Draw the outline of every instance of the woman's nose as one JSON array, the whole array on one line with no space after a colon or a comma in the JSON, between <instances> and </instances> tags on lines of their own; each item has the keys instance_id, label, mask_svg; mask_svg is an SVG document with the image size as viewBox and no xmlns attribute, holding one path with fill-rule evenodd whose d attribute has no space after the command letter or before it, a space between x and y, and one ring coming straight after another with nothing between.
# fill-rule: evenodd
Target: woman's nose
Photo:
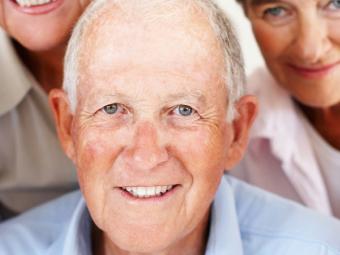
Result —
<instances>
[{"instance_id":1,"label":"woman's nose","mask_svg":"<svg viewBox=\"0 0 340 255\"><path fill-rule=\"evenodd\" d=\"M295 39L292 45L294 49L294 53L299 59L299 61L303 63L314 64L320 61L323 57L329 50L331 46L331 43L329 38L328 31L327 21L323 18L316 15L301 18L297 23L296 34Z\"/></svg>"}]
</instances>

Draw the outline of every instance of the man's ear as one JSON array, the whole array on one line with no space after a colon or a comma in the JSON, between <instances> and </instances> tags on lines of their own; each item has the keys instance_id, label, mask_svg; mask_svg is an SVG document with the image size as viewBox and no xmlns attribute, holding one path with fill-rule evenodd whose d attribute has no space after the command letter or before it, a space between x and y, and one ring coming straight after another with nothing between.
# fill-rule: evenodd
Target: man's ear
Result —
<instances>
[{"instance_id":1,"label":"man's ear","mask_svg":"<svg viewBox=\"0 0 340 255\"><path fill-rule=\"evenodd\" d=\"M73 114L71 113L70 104L66 93L61 89L52 89L49 94L49 103L53 113L57 132L60 141L64 151L69 158L74 161L75 152L74 145L71 133L72 133Z\"/></svg>"},{"instance_id":2,"label":"man's ear","mask_svg":"<svg viewBox=\"0 0 340 255\"><path fill-rule=\"evenodd\" d=\"M242 158L245 150L246 150L248 142L249 132L257 114L258 106L256 97L250 95L246 95L239 99L235 105L236 114L235 118L232 123L233 133L233 139L229 149L228 157L225 163L225 169L228 170L232 169Z\"/></svg>"}]
</instances>

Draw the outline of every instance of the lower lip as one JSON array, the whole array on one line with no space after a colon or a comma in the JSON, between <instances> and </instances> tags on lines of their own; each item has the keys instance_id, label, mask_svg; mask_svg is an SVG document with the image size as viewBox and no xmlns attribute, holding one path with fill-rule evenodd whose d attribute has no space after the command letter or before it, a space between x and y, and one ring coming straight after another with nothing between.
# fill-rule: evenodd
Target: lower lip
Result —
<instances>
[{"instance_id":1,"label":"lower lip","mask_svg":"<svg viewBox=\"0 0 340 255\"><path fill-rule=\"evenodd\" d=\"M175 185L171 190L160 196L148 197L141 198L133 196L132 194L120 188L116 188L114 189L119 190L120 194L126 199L133 201L139 202L159 202L163 201L167 199L177 192L180 187L180 185Z\"/></svg>"},{"instance_id":2,"label":"lower lip","mask_svg":"<svg viewBox=\"0 0 340 255\"><path fill-rule=\"evenodd\" d=\"M50 3L45 4L36 6L26 7L22 7L13 0L9 0L16 10L22 13L32 15L40 15L49 13L57 9L64 1L65 0L57 0Z\"/></svg>"},{"instance_id":3,"label":"lower lip","mask_svg":"<svg viewBox=\"0 0 340 255\"><path fill-rule=\"evenodd\" d=\"M340 62L334 64L322 67L322 68L315 69L311 69L303 68L292 65L287 65L299 75L305 78L311 79L315 79L322 78L327 75L331 72L338 66Z\"/></svg>"}]
</instances>

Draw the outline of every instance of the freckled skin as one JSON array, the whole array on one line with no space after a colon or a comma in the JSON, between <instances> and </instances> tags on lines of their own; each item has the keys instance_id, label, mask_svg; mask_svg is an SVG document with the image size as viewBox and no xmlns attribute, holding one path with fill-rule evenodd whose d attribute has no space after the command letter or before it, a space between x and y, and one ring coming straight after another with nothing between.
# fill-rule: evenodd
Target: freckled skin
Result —
<instances>
[{"instance_id":1,"label":"freckled skin","mask_svg":"<svg viewBox=\"0 0 340 255\"><path fill-rule=\"evenodd\" d=\"M57 127L65 150L76 164L79 182L92 218L98 229L97 237L100 254L204 254L209 216L209 209L225 168L231 168L240 158L246 143L247 132L255 113L256 106L253 100L249 100L252 111L248 114L248 107L238 108L243 125L226 122L227 92L221 78L224 69L221 49L204 15L197 12L183 13L151 22L140 17L135 12L127 20L125 13L108 6L99 17L85 32L86 41L81 47L80 79L77 110L73 117L67 118L66 109L62 108L65 103L65 94L57 91L52 92L49 100L58 102L60 109L55 105L56 119L64 120ZM177 185L177 191L160 203L142 203L129 200L122 196L119 187L142 186L158 186ZM180 115L178 105L189 105L194 111L188 116ZM105 105L117 104L117 111L111 115L104 111ZM70 137L66 134L71 125Z\"/></svg>"}]
</instances>

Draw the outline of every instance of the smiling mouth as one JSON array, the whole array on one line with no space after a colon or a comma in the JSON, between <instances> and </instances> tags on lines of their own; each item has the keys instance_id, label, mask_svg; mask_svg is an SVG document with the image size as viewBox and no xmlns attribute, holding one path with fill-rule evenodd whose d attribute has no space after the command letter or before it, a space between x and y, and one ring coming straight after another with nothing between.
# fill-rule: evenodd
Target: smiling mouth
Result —
<instances>
[{"instance_id":1,"label":"smiling mouth","mask_svg":"<svg viewBox=\"0 0 340 255\"><path fill-rule=\"evenodd\" d=\"M157 186L141 187L143 186L135 187L121 187L119 188L125 192L126 192L130 195L135 198L149 198L160 197L165 195L174 189L177 185L168 185L166 186Z\"/></svg>"},{"instance_id":2,"label":"smiling mouth","mask_svg":"<svg viewBox=\"0 0 340 255\"><path fill-rule=\"evenodd\" d=\"M334 63L321 66L309 67L296 66L296 65L291 64L287 65L296 72L301 75L307 78L315 78L322 77L326 75L332 71L337 67L339 66L340 62L340 61Z\"/></svg>"},{"instance_id":3,"label":"smiling mouth","mask_svg":"<svg viewBox=\"0 0 340 255\"><path fill-rule=\"evenodd\" d=\"M49 4L56 1L57 0L13 0L11 1L22 7L33 7L45 5Z\"/></svg>"}]
</instances>

